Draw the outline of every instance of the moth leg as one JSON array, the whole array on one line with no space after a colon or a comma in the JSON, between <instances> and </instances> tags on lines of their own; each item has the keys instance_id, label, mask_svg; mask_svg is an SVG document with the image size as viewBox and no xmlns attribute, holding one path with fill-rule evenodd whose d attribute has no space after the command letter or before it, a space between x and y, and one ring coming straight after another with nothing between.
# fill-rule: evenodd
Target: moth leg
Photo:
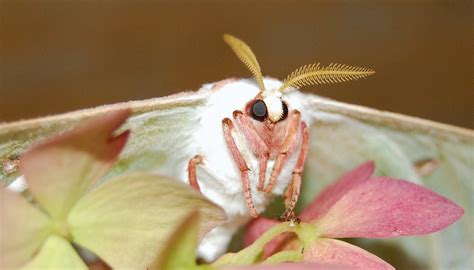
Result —
<instances>
[{"instance_id":1,"label":"moth leg","mask_svg":"<svg viewBox=\"0 0 474 270\"><path fill-rule=\"evenodd\" d=\"M301 115L299 111L295 110L288 116L290 117L287 131L286 136L281 147L270 177L270 180L265 190L266 193L270 193L282 169L284 162L286 161L290 151L297 143L296 139L298 138L297 134L299 126Z\"/></svg>"},{"instance_id":2,"label":"moth leg","mask_svg":"<svg viewBox=\"0 0 474 270\"><path fill-rule=\"evenodd\" d=\"M197 155L188 161L188 179L190 186L191 186L195 189L200 192L201 191L200 188L198 181L197 183L196 166L198 165L202 165L203 163L203 159L201 155Z\"/></svg>"},{"instance_id":3,"label":"moth leg","mask_svg":"<svg viewBox=\"0 0 474 270\"><path fill-rule=\"evenodd\" d=\"M222 122L223 127L224 137L234 159L240 171L242 184L244 190L244 194L248 208L252 217L258 217L259 214L254 205L251 192L251 188L248 173L249 169L246 162L238 148L232 135L232 133L235 129L231 119L225 118Z\"/></svg>"},{"instance_id":4,"label":"moth leg","mask_svg":"<svg viewBox=\"0 0 474 270\"><path fill-rule=\"evenodd\" d=\"M287 220L291 220L295 218L294 210L300 194L302 176L304 168L306 158L309 147L309 133L307 125L303 122L301 123L302 135L302 142L300 152L296 163L292 173L292 179L288 188L285 194L285 203L286 209L281 218Z\"/></svg>"},{"instance_id":5,"label":"moth leg","mask_svg":"<svg viewBox=\"0 0 474 270\"><path fill-rule=\"evenodd\" d=\"M268 147L266 144L253 127L251 123L247 117L240 111L234 111L233 116L237 124L242 131L250 146L255 153L258 157L259 165L259 179L258 190L263 191L264 187L266 168L267 170L267 164L270 156Z\"/></svg>"}]
</instances>

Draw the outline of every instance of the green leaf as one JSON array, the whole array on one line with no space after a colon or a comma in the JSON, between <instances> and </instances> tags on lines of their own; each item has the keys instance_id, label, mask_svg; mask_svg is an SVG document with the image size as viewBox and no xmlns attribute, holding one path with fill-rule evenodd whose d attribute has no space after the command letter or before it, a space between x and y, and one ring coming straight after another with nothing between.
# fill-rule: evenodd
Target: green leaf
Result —
<instances>
[{"instance_id":1,"label":"green leaf","mask_svg":"<svg viewBox=\"0 0 474 270\"><path fill-rule=\"evenodd\" d=\"M38 252L39 249L51 232L51 222L48 216L47 216L19 194L5 189L4 187L0 187L0 269L11 269L16 268L32 259L33 255Z\"/></svg>"},{"instance_id":2,"label":"green leaf","mask_svg":"<svg viewBox=\"0 0 474 270\"><path fill-rule=\"evenodd\" d=\"M68 241L61 237L53 235L51 235L46 241L40 250L38 254L36 254L34 259L22 269L27 269L36 270L40 269L44 270L69 269L77 270L88 269L87 267Z\"/></svg>"},{"instance_id":3,"label":"green leaf","mask_svg":"<svg viewBox=\"0 0 474 270\"><path fill-rule=\"evenodd\" d=\"M192 212L189 216L184 219L168 240L166 245L166 249L158 256L149 269L154 270L173 270L178 269L187 270L196 268L196 258L195 256L198 243L198 231L199 217L197 212Z\"/></svg>"},{"instance_id":4,"label":"green leaf","mask_svg":"<svg viewBox=\"0 0 474 270\"><path fill-rule=\"evenodd\" d=\"M176 227L190 212L198 210L202 217L202 221L199 227L199 236L201 237L212 228L226 218L223 210L206 199L199 193L188 186L181 183L159 176L143 174L133 174L131 175L122 175L107 182L82 198L71 211L68 221L72 237L74 241L94 252L113 268L122 269L143 269L150 265L155 257L165 246L166 240Z\"/></svg>"}]
</instances>

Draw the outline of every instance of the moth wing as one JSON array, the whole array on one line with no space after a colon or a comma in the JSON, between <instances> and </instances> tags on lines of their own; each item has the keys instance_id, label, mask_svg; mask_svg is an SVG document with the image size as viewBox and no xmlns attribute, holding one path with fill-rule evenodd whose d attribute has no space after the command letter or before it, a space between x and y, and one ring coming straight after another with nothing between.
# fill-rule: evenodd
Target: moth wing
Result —
<instances>
[{"instance_id":1,"label":"moth wing","mask_svg":"<svg viewBox=\"0 0 474 270\"><path fill-rule=\"evenodd\" d=\"M375 160L377 167L376 174L402 178L426 186L452 200L465 209L465 217L445 230L431 235L407 238L379 240L356 240L357 243L391 263L398 269L468 269L471 263L472 245L474 241L472 224L474 200L473 194L474 158L474 131L401 115L343 103L303 93L305 102L304 106L312 118L311 137L311 144L306 166L301 198L301 206L309 202L325 186L345 172L368 160Z\"/></svg>"},{"instance_id":2,"label":"moth wing","mask_svg":"<svg viewBox=\"0 0 474 270\"><path fill-rule=\"evenodd\" d=\"M151 170L166 174L173 174L170 170L176 169L175 166L166 166L176 164L176 160L183 159L187 151L191 151L192 144L189 140L190 136L199 125L200 111L205 105L210 92L205 86L203 90L192 92L185 92L166 97L137 101L133 101L103 106L47 117L10 123L0 124L0 161L17 158L31 145L36 142L72 128L91 118L101 115L113 110L128 108L133 109L133 114L121 129L131 129L132 133L126 147L120 156L119 160L108 176L127 171L142 170ZM18 172L10 173L4 171L0 162L0 181L9 184L19 176Z\"/></svg>"}]
</instances>

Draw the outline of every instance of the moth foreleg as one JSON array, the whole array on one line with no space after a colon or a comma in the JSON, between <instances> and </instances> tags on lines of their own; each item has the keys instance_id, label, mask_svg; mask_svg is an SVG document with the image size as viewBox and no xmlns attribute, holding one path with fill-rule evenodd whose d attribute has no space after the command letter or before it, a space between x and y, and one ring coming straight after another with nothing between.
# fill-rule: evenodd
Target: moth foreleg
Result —
<instances>
[{"instance_id":1,"label":"moth foreleg","mask_svg":"<svg viewBox=\"0 0 474 270\"><path fill-rule=\"evenodd\" d=\"M201 155L197 155L188 161L188 179L190 186L197 190L197 191L201 191L200 188L198 181L197 183L196 166L199 165L203 164L203 159Z\"/></svg>"},{"instance_id":2,"label":"moth foreleg","mask_svg":"<svg viewBox=\"0 0 474 270\"><path fill-rule=\"evenodd\" d=\"M286 220L290 220L295 217L294 212L295 207L299 197L302 181L302 176L304 168L306 158L309 147L309 133L307 125L303 122L301 123L302 135L302 142L300 152L296 163L292 173L292 179L285 193L285 203L286 209L284 213L281 218Z\"/></svg>"},{"instance_id":3,"label":"moth foreleg","mask_svg":"<svg viewBox=\"0 0 474 270\"><path fill-rule=\"evenodd\" d=\"M266 170L269 157L270 156L268 147L252 125L248 118L240 111L234 111L233 116L237 124L242 131L245 137L251 148L258 157L259 163L259 179L258 190L262 192L264 188L265 176Z\"/></svg>"},{"instance_id":4,"label":"moth foreleg","mask_svg":"<svg viewBox=\"0 0 474 270\"><path fill-rule=\"evenodd\" d=\"M270 180L265 190L266 193L270 193L282 169L283 165L287 158L291 149L296 145L298 136L298 131L301 115L299 111L295 110L290 113L289 117L290 117L288 126L285 138L280 148L279 154L275 162L270 178Z\"/></svg>"},{"instance_id":5,"label":"moth foreleg","mask_svg":"<svg viewBox=\"0 0 474 270\"><path fill-rule=\"evenodd\" d=\"M226 118L222 121L224 136L225 140L230 150L234 160L238 167L239 168L245 197L248 208L252 217L258 217L259 214L255 207L253 202L250 183L248 173L249 169L246 162L237 146L233 137L232 133L235 129L231 119Z\"/></svg>"}]
</instances>

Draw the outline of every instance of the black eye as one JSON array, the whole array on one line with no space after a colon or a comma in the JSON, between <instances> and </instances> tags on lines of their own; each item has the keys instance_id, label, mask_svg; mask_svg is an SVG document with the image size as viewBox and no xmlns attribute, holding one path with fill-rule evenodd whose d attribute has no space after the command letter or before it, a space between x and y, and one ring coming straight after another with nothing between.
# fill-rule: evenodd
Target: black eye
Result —
<instances>
[{"instance_id":1,"label":"black eye","mask_svg":"<svg viewBox=\"0 0 474 270\"><path fill-rule=\"evenodd\" d=\"M258 100L252 105L251 110L251 116L256 120L260 121L264 121L267 116L267 109L265 104L262 100Z\"/></svg>"},{"instance_id":2,"label":"black eye","mask_svg":"<svg viewBox=\"0 0 474 270\"><path fill-rule=\"evenodd\" d=\"M285 102L282 101L283 113L282 117L281 117L280 121L285 119L288 115L288 108Z\"/></svg>"}]
</instances>

